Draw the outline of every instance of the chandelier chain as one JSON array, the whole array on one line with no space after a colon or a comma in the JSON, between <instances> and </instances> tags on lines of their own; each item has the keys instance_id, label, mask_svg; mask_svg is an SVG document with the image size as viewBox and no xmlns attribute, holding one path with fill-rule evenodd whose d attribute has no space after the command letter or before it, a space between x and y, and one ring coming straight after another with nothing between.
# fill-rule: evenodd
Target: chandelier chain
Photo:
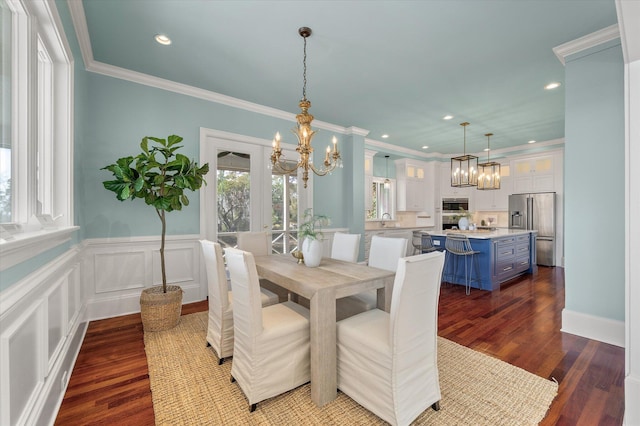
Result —
<instances>
[{"instance_id":1,"label":"chandelier chain","mask_svg":"<svg viewBox=\"0 0 640 426\"><path fill-rule=\"evenodd\" d=\"M304 40L303 57L303 100L306 100L306 91L307 79L306 75L307 69L306 63L307 53L306 54L307 38L303 37Z\"/></svg>"}]
</instances>

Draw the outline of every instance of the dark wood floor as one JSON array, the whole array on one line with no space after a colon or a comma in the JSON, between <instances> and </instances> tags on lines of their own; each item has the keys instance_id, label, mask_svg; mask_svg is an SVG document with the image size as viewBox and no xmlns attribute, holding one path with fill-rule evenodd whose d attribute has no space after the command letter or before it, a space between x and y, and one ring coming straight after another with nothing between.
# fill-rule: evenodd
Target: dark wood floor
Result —
<instances>
[{"instance_id":1,"label":"dark wood floor","mask_svg":"<svg viewBox=\"0 0 640 426\"><path fill-rule=\"evenodd\" d=\"M466 346L491 355L543 377L556 379L559 383L559 392L542 424L547 425L621 425L624 411L624 349L561 332L561 312L564 305L564 285L563 268L540 267L538 274L514 279L495 292L472 290L471 295L465 296L463 287L446 284L442 287L439 309L439 335ZM154 425L154 418L140 315L129 315L90 323L55 425L98 424L138 425ZM183 306L183 314L207 310L207 301Z\"/></svg>"}]
</instances>

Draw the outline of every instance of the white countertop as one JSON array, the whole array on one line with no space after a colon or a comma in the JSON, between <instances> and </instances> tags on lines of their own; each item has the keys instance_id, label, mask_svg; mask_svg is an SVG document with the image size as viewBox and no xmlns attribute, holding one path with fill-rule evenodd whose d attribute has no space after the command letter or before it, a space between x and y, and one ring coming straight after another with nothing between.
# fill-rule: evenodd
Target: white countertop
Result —
<instances>
[{"instance_id":1,"label":"white countertop","mask_svg":"<svg viewBox=\"0 0 640 426\"><path fill-rule=\"evenodd\" d=\"M464 231L453 231L449 230L443 231L429 231L429 234L433 236L445 236L450 233L452 234L465 235L469 238L482 239L488 239L515 235L519 235L531 233L537 233L537 230L520 230L512 229L498 228L494 230L486 230Z\"/></svg>"}]
</instances>

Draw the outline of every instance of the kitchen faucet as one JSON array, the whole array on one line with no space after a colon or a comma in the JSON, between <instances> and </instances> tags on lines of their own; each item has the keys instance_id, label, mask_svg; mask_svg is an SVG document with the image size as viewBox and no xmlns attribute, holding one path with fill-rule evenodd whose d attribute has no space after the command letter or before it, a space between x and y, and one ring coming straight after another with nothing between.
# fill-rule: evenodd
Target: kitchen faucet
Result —
<instances>
[{"instance_id":1,"label":"kitchen faucet","mask_svg":"<svg viewBox=\"0 0 640 426\"><path fill-rule=\"evenodd\" d=\"M389 220L391 220L391 216L390 213L383 213L381 219L381 226L384 227L385 225L385 216L387 216Z\"/></svg>"}]
</instances>

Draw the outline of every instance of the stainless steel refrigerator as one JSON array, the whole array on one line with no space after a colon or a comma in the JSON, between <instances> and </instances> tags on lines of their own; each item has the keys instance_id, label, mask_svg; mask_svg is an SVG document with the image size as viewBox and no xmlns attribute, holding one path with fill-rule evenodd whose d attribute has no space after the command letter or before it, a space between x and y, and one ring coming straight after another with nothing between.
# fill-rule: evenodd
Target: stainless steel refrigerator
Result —
<instances>
[{"instance_id":1,"label":"stainless steel refrigerator","mask_svg":"<svg viewBox=\"0 0 640 426\"><path fill-rule=\"evenodd\" d=\"M509 196L509 229L537 230L536 249L537 264L547 266L555 266L556 212L556 205L555 207L556 195L556 192L538 193L514 194Z\"/></svg>"}]
</instances>

